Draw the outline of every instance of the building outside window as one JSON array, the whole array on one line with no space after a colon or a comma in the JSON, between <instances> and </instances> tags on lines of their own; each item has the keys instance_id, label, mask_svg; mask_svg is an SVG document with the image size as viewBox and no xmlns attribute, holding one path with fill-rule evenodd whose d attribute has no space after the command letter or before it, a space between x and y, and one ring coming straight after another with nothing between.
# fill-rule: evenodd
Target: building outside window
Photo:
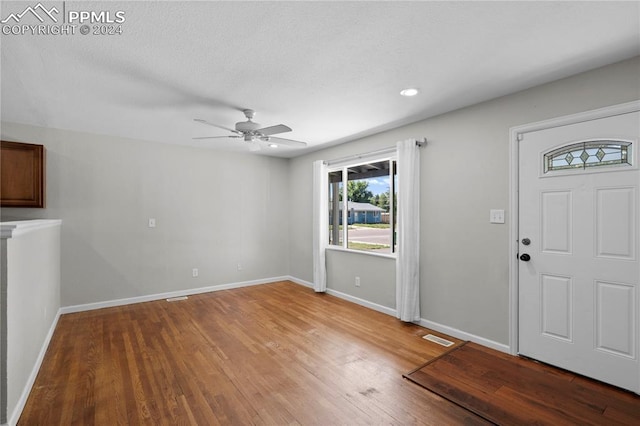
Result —
<instances>
[{"instance_id":1,"label":"building outside window","mask_svg":"<svg viewBox=\"0 0 640 426\"><path fill-rule=\"evenodd\" d=\"M344 165L329 170L329 230L329 245L346 249L388 254L396 253L397 185L397 163L393 156L373 161Z\"/></svg>"}]
</instances>

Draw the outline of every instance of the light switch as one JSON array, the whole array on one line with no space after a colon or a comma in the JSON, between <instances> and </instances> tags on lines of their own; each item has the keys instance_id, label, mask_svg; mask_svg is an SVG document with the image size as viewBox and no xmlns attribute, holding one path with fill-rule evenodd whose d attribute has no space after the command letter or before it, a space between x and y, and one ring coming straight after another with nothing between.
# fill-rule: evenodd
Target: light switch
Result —
<instances>
[{"instance_id":1,"label":"light switch","mask_svg":"<svg viewBox=\"0 0 640 426\"><path fill-rule=\"evenodd\" d=\"M148 223L148 227L151 228L155 228L156 226L156 219L154 218L149 218Z\"/></svg>"},{"instance_id":2,"label":"light switch","mask_svg":"<svg viewBox=\"0 0 640 426\"><path fill-rule=\"evenodd\" d=\"M505 223L505 211L503 210L496 210L492 209L491 211L490 209L490 223L503 224Z\"/></svg>"}]
</instances>

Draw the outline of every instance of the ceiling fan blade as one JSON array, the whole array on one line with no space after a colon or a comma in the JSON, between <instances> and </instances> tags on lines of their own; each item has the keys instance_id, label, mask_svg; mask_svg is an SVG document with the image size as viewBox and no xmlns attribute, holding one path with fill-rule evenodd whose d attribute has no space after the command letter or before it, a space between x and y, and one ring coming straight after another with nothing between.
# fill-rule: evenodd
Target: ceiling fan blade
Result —
<instances>
[{"instance_id":1,"label":"ceiling fan blade","mask_svg":"<svg viewBox=\"0 0 640 426\"><path fill-rule=\"evenodd\" d=\"M227 136L220 136L202 137L194 137L191 139L207 139L224 138L239 138L242 136L238 136L231 135Z\"/></svg>"},{"instance_id":2,"label":"ceiling fan blade","mask_svg":"<svg viewBox=\"0 0 640 426\"><path fill-rule=\"evenodd\" d=\"M269 143L286 146L295 147L306 147L308 143L304 142L287 139L276 137L270 137L268 141L265 142Z\"/></svg>"},{"instance_id":3,"label":"ceiling fan blade","mask_svg":"<svg viewBox=\"0 0 640 426\"><path fill-rule=\"evenodd\" d=\"M276 125L259 129L256 131L258 132L266 136L267 136L275 134L283 133L292 131L292 129L285 125L281 124L277 125Z\"/></svg>"},{"instance_id":4,"label":"ceiling fan blade","mask_svg":"<svg viewBox=\"0 0 640 426\"><path fill-rule=\"evenodd\" d=\"M242 133L237 131L237 130L211 123L205 120L201 119L194 119L194 121L211 126L225 130L238 134L240 134Z\"/></svg>"}]
</instances>

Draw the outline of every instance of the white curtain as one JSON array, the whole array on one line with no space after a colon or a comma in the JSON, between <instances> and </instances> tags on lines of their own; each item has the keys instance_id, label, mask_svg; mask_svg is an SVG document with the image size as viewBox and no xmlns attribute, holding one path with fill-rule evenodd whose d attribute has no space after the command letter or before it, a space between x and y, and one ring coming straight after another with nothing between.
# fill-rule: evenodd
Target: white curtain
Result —
<instances>
[{"instance_id":1,"label":"white curtain","mask_svg":"<svg viewBox=\"0 0 640 426\"><path fill-rule=\"evenodd\" d=\"M397 218L397 247L396 270L396 304L397 318L406 322L420 321L420 313L419 280L420 276L419 265L420 231L420 149L415 140L411 139L397 142L398 185Z\"/></svg>"},{"instance_id":2,"label":"white curtain","mask_svg":"<svg viewBox=\"0 0 640 426\"><path fill-rule=\"evenodd\" d=\"M315 292L326 292L326 272L325 249L328 243L328 235L329 231L328 222L328 172L327 167L321 159L313 163L313 283Z\"/></svg>"}]
</instances>

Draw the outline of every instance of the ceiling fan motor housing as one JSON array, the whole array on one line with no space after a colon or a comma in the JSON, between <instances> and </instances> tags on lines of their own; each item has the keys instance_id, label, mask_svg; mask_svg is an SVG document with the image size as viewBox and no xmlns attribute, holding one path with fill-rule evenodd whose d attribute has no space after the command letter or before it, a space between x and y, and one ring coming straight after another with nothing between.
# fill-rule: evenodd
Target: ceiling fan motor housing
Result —
<instances>
[{"instance_id":1,"label":"ceiling fan motor housing","mask_svg":"<svg viewBox=\"0 0 640 426\"><path fill-rule=\"evenodd\" d=\"M237 131L244 133L254 132L256 130L261 128L261 124L248 120L250 121L236 123L235 127Z\"/></svg>"}]
</instances>

